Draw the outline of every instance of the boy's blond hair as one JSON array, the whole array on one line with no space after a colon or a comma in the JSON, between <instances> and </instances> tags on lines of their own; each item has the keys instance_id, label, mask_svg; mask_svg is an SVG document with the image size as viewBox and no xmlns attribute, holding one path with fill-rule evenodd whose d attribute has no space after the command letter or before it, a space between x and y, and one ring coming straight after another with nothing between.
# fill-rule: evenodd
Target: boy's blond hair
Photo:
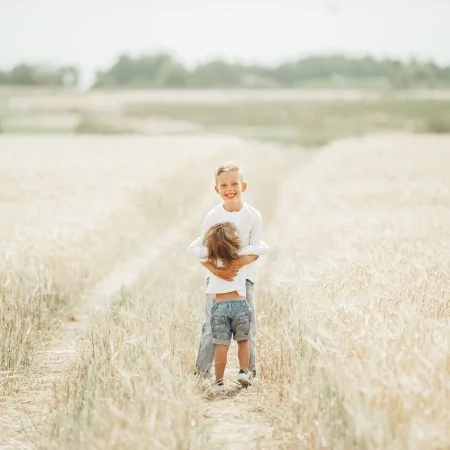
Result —
<instances>
[{"instance_id":1,"label":"boy's blond hair","mask_svg":"<svg viewBox=\"0 0 450 450\"><path fill-rule=\"evenodd\" d=\"M215 180L217 184L218 177L223 173L226 172L230 172L234 171L239 172L239 176L242 183L244 179L242 171L242 167L237 163L233 161L228 161L223 163L218 166L215 172Z\"/></svg>"}]
</instances>

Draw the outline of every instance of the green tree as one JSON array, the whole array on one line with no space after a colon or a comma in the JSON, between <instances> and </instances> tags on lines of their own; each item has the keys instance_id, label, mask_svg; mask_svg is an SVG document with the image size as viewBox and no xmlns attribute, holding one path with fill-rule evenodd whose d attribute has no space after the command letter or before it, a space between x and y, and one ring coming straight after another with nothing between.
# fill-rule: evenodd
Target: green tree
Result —
<instances>
[{"instance_id":1,"label":"green tree","mask_svg":"<svg viewBox=\"0 0 450 450\"><path fill-rule=\"evenodd\" d=\"M21 64L16 66L11 70L10 77L11 84L24 85L37 85L36 75L36 71L34 67L30 65L25 64Z\"/></svg>"},{"instance_id":2,"label":"green tree","mask_svg":"<svg viewBox=\"0 0 450 450\"><path fill-rule=\"evenodd\" d=\"M323 83L346 85L363 82L369 84L373 82L398 88L408 88L418 86L432 86L445 83L450 84L450 68L442 68L432 64L413 61L407 63L390 59L376 59L370 56L359 58L353 58L342 55L314 56L292 61L287 61L275 67L258 65L231 64L225 61L215 60L200 65L190 71L169 54L160 53L155 55L144 55L135 59L122 54L114 65L103 72L98 72L96 86L176 87L197 87L201 88L224 87L269 87L273 86L290 87L301 86L319 80Z\"/></svg>"},{"instance_id":3,"label":"green tree","mask_svg":"<svg viewBox=\"0 0 450 450\"><path fill-rule=\"evenodd\" d=\"M230 87L239 86L241 79L241 67L230 65L223 61L215 60L197 67L190 76L190 85L198 87Z\"/></svg>"}]
</instances>

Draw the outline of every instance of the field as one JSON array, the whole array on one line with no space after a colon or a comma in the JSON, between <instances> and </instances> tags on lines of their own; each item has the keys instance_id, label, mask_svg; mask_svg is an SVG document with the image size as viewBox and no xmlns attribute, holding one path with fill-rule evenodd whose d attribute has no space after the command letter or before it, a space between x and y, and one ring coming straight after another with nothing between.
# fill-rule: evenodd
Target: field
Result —
<instances>
[{"instance_id":1,"label":"field","mask_svg":"<svg viewBox=\"0 0 450 450\"><path fill-rule=\"evenodd\" d=\"M208 97L150 95L22 93L1 92L4 135L0 134L1 269L0 274L0 449L92 449L165 448L188 449L450 449L450 256L450 136L445 135L448 109L446 98L361 99L347 94L347 99L252 98L248 100ZM193 374L197 341L203 316L203 272L185 253L185 247L198 233L204 213L217 202L212 175L217 163L231 158L241 161L249 185L246 200L262 211L270 254L261 259L255 293L258 322L258 366L261 383L246 390L232 389L229 396L217 398L200 389ZM315 111L306 129L319 135L306 139L304 131L285 137L308 118L306 111ZM235 374L230 369L226 375L231 384ZM425 124L441 124L433 131Z\"/></svg>"},{"instance_id":2,"label":"field","mask_svg":"<svg viewBox=\"0 0 450 450\"><path fill-rule=\"evenodd\" d=\"M63 133L112 135L131 134L158 135L162 133L171 134L196 134L208 132L231 134L245 138L280 143L284 145L317 148L340 138L360 136L376 132L405 131L416 133L450 134L450 93L446 91L390 91L386 92L349 90L204 90L123 91L115 92L94 91L81 94L67 92L37 91L9 91L0 89L0 133L13 134Z\"/></svg>"}]
</instances>

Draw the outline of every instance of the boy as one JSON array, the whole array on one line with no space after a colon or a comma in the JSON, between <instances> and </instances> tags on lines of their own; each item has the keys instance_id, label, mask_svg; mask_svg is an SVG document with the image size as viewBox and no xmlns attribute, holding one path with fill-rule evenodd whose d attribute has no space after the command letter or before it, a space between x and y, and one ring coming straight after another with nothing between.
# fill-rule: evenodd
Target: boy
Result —
<instances>
[{"instance_id":1,"label":"boy","mask_svg":"<svg viewBox=\"0 0 450 450\"><path fill-rule=\"evenodd\" d=\"M210 273L225 280L232 280L241 269L245 274L246 280L246 299L252 311L250 326L251 327L249 343L250 351L249 368L252 379L256 376L256 360L255 349L256 327L256 315L254 309L253 294L256 275L256 261L259 256L267 254L268 246L262 241L263 229L263 221L260 212L243 201L242 194L248 188L239 166L231 161L220 165L217 169L215 175L215 190L223 201L206 214L201 229L201 236L194 241L187 249L188 254L202 260L202 264L207 271L206 280L207 285ZM223 222L231 222L237 226L243 246L250 246L251 251L246 251L247 255L236 260L232 266L224 268L217 268L205 259L205 250L202 237L207 229L214 225ZM206 378L211 377L211 368L214 357L214 346L210 321L214 298L207 293L206 298L205 318L202 328L196 363L196 373Z\"/></svg>"}]
</instances>

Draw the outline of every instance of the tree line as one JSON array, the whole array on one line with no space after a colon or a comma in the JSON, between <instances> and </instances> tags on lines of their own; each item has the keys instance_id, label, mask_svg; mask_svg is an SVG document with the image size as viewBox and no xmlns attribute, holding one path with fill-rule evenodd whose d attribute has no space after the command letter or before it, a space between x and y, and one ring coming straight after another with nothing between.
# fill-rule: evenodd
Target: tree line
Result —
<instances>
[{"instance_id":1,"label":"tree line","mask_svg":"<svg viewBox=\"0 0 450 450\"><path fill-rule=\"evenodd\" d=\"M2 71L0 69L0 85L38 86L56 86L75 87L79 85L81 75L79 70L74 66L51 67L28 64L19 64L10 70Z\"/></svg>"},{"instance_id":2,"label":"tree line","mask_svg":"<svg viewBox=\"0 0 450 450\"><path fill-rule=\"evenodd\" d=\"M392 59L376 59L372 57L355 58L341 55L313 56L272 66L266 65L231 63L221 60L213 60L188 69L172 55L163 53L135 56L121 54L110 67L97 72L93 88L237 88L241 87L284 88L323 86L377 85L395 88L432 87L450 86L450 67L443 67L431 62L420 62L416 60L404 61ZM9 71L0 72L0 84L51 86L77 86L80 81L80 72L74 67L70 66L51 69L24 64L20 64Z\"/></svg>"}]
</instances>

